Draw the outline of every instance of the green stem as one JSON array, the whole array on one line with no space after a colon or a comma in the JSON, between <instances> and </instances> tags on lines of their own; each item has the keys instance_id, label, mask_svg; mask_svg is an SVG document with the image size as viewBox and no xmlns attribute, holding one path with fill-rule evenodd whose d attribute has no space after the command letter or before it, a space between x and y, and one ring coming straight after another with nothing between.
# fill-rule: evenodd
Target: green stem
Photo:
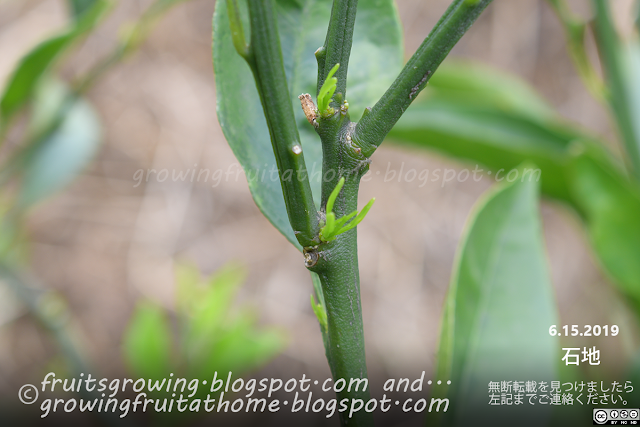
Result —
<instances>
[{"instance_id":1,"label":"green stem","mask_svg":"<svg viewBox=\"0 0 640 427\"><path fill-rule=\"evenodd\" d=\"M340 235L332 242L324 242L312 249L311 262L307 264L309 269L320 276L327 314L327 331L325 341L325 348L335 383L343 378L348 386L353 380L367 380L367 389L363 390L364 381L358 390L346 388L337 394L338 399L360 399L366 404L370 397L366 364L357 249L357 227ZM357 210L358 190L361 177L368 171L369 161L350 142L353 125L346 114L337 113L333 118L321 121L318 130L322 140L323 152L323 175L328 178L322 184L322 205L325 212L328 199L341 177L345 177L345 183L334 204L333 211L338 219ZM341 423L344 426L369 426L373 424L372 415L361 410L348 419L348 413L340 413Z\"/></svg>"},{"instance_id":2,"label":"green stem","mask_svg":"<svg viewBox=\"0 0 640 427\"><path fill-rule=\"evenodd\" d=\"M330 70L338 63L341 65L337 72L336 76L338 80L336 93L342 93L342 98L346 100L347 74L349 61L352 45L353 34L355 23L358 0L334 0L328 29L324 45L316 56L321 56L321 60L318 65L318 81L317 92L319 92Z\"/></svg>"},{"instance_id":3,"label":"green stem","mask_svg":"<svg viewBox=\"0 0 640 427\"><path fill-rule=\"evenodd\" d=\"M492 0L454 0L450 6L431 32L405 66L398 77L387 91L371 110L365 113L357 126L354 141L362 148L365 155L370 156L380 144L404 112L415 99L421 90L426 86L428 81L449 52Z\"/></svg>"},{"instance_id":4,"label":"green stem","mask_svg":"<svg viewBox=\"0 0 640 427\"><path fill-rule=\"evenodd\" d=\"M603 82L590 61L584 41L587 25L572 14L565 0L547 0L554 10L560 21L563 27L567 41L567 48L576 69L585 86L596 100L600 101L604 101L606 91Z\"/></svg>"},{"instance_id":5,"label":"green stem","mask_svg":"<svg viewBox=\"0 0 640 427\"><path fill-rule=\"evenodd\" d=\"M248 0L251 28L251 42L250 49L252 57L252 67L266 118L277 163L289 220L298 241L304 247L318 244L319 227L317 214L307 174L298 131L288 89L273 4L273 0Z\"/></svg>"},{"instance_id":6,"label":"green stem","mask_svg":"<svg viewBox=\"0 0 640 427\"><path fill-rule=\"evenodd\" d=\"M73 374L79 376L80 373L84 373L88 371L88 367L83 358L78 351L72 339L67 332L67 322L64 313L46 309L46 304L41 303L44 299L45 295L37 295L33 289L26 285L25 280L16 272L2 263L0 266L0 275L5 279L4 281L10 288L21 300L38 321L53 335Z\"/></svg>"},{"instance_id":7,"label":"green stem","mask_svg":"<svg viewBox=\"0 0 640 427\"><path fill-rule=\"evenodd\" d=\"M0 275L5 283L24 304L32 315L51 333L69 367L73 378L81 378L81 374L85 375L92 372L79 350L77 345L68 330L68 323L69 314L62 308L58 307L50 292L36 290L29 286L21 274L8 265L4 261L0 261ZM132 426L129 422L112 413L103 411L95 414L101 420L103 425L115 426ZM100 398L99 393L95 392L89 392L83 388L79 393L84 399L91 400Z\"/></svg>"},{"instance_id":8,"label":"green stem","mask_svg":"<svg viewBox=\"0 0 640 427\"><path fill-rule=\"evenodd\" d=\"M592 0L596 14L595 25L595 33L610 92L609 101L617 122L618 128L629 158L629 167L631 175L640 181L640 126L633 114L631 95L628 91L627 79L631 78L635 79L639 76L627 76L624 69L624 46L615 29L610 13L607 1L603 0Z\"/></svg>"},{"instance_id":9,"label":"green stem","mask_svg":"<svg viewBox=\"0 0 640 427\"><path fill-rule=\"evenodd\" d=\"M229 19L231 33L234 46L237 52L248 62L252 61L250 58L250 52L249 47L246 43L238 4L236 0L227 0L227 11Z\"/></svg>"},{"instance_id":10,"label":"green stem","mask_svg":"<svg viewBox=\"0 0 640 427\"><path fill-rule=\"evenodd\" d=\"M116 64L120 62L137 49L140 45L148 36L157 20L172 7L179 2L167 2L163 0L156 0L153 4L146 9L138 21L131 27L126 35L110 53L102 59L74 84L74 88L77 94L82 94L89 90L102 76Z\"/></svg>"}]
</instances>

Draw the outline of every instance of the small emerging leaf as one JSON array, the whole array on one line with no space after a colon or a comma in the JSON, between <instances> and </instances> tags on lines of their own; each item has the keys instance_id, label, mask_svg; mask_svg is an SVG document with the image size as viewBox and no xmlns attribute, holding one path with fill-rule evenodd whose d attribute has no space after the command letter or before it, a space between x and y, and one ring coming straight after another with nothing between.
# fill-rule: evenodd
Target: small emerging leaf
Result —
<instances>
[{"instance_id":1,"label":"small emerging leaf","mask_svg":"<svg viewBox=\"0 0 640 427\"><path fill-rule=\"evenodd\" d=\"M321 326L323 333L327 333L327 315L325 307L321 304L316 304L315 299L313 295L311 295L311 305L314 312Z\"/></svg>"},{"instance_id":2,"label":"small emerging leaf","mask_svg":"<svg viewBox=\"0 0 640 427\"><path fill-rule=\"evenodd\" d=\"M371 208L374 202L375 202L375 198L372 198L358 214L354 219L341 229L339 234L346 232L356 227L365 217Z\"/></svg>"},{"instance_id":3,"label":"small emerging leaf","mask_svg":"<svg viewBox=\"0 0 640 427\"><path fill-rule=\"evenodd\" d=\"M325 242L333 241L337 236L354 228L362 221L375 201L374 197L359 213L355 211L343 217L336 221L334 212L332 212L335 201L345 182L344 176L339 181L327 200L326 209L326 216L325 225L321 228L320 235L320 239ZM350 219L351 221L347 223Z\"/></svg>"},{"instance_id":4,"label":"small emerging leaf","mask_svg":"<svg viewBox=\"0 0 640 427\"><path fill-rule=\"evenodd\" d=\"M338 62L330 71L327 76L327 77L318 94L318 109L322 117L327 118L333 114L333 110L329 107L336 89L338 80L334 76L340 65Z\"/></svg>"},{"instance_id":5,"label":"small emerging leaf","mask_svg":"<svg viewBox=\"0 0 640 427\"><path fill-rule=\"evenodd\" d=\"M332 212L335 201L345 183L345 177L341 178L336 186L330 195L327 201L326 208L326 213L328 214Z\"/></svg>"}]
</instances>

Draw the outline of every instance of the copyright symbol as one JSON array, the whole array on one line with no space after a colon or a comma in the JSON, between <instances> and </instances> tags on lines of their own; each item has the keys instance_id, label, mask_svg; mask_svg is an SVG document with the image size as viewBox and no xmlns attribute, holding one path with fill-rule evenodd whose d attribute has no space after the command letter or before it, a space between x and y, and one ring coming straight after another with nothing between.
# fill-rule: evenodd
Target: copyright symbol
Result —
<instances>
[{"instance_id":1,"label":"copyright symbol","mask_svg":"<svg viewBox=\"0 0 640 427\"><path fill-rule=\"evenodd\" d=\"M24 404L32 404L36 402L38 398L38 390L35 386L30 384L26 384L21 387L19 391L19 397L20 401Z\"/></svg>"}]
</instances>

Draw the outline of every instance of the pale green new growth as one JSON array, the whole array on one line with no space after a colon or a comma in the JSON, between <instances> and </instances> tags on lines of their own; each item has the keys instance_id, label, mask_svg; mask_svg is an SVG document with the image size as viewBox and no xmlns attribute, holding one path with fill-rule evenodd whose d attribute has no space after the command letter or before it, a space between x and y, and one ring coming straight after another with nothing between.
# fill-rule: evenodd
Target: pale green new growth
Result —
<instances>
[{"instance_id":1,"label":"pale green new growth","mask_svg":"<svg viewBox=\"0 0 640 427\"><path fill-rule=\"evenodd\" d=\"M333 77L340 65L338 62L330 71L327 77L318 94L317 100L318 102L318 110L322 118L327 118L334 114L334 110L330 106L331 101L336 89L338 81L336 77Z\"/></svg>"},{"instance_id":2,"label":"pale green new growth","mask_svg":"<svg viewBox=\"0 0 640 427\"><path fill-rule=\"evenodd\" d=\"M325 334L327 330L327 314L325 309L323 305L319 303L316 303L315 299L313 295L311 295L311 302L312 308Z\"/></svg>"},{"instance_id":3,"label":"pale green new growth","mask_svg":"<svg viewBox=\"0 0 640 427\"><path fill-rule=\"evenodd\" d=\"M375 201L375 198L371 199L369 202L360 212L356 211L344 216L337 221L332 210L336 199L342 188L345 182L344 176L340 180L332 192L327 201L326 210L326 219L325 224L320 231L320 239L325 242L333 241L337 236L350 230L356 227L365 217Z\"/></svg>"}]
</instances>

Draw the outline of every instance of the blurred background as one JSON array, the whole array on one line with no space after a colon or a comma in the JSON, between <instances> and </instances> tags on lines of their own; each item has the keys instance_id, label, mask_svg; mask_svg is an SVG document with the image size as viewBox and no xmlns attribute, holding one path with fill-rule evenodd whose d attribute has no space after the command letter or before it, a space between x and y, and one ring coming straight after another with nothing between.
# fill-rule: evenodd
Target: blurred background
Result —
<instances>
[{"instance_id":1,"label":"blurred background","mask_svg":"<svg viewBox=\"0 0 640 427\"><path fill-rule=\"evenodd\" d=\"M103 143L94 161L68 188L34 207L27 218L29 275L39 287L56 292L66 300L70 329L86 358L101 376L115 379L127 375L122 349L123 335L138 301L148 299L172 312L176 309L175 263L193 263L206 276L233 260L244 264L248 275L235 303L253 307L259 324L281 330L288 340L277 357L251 374L257 377L330 377L319 328L308 299L313 289L300 253L265 219L254 204L243 176L236 180L237 163L222 134L216 116L216 101L211 52L211 21L215 0L186 0L162 15L147 40L126 60L113 66L87 94L102 121ZM463 168L461 164L438 155L425 155L382 145L373 158L371 179L361 186L361 203L375 196L378 201L358 230L366 347L371 378L393 378L433 372L442 305L449 282L456 248L473 204L495 182L487 176L478 182L402 182L383 180L387 169ZM473 59L517 75L532 85L564 117L613 142L615 135L607 112L584 88L567 53L563 29L548 4L542 0L495 0L453 51L452 57ZM576 216L557 202L542 203L545 240L562 324L620 324L620 339L593 338L580 344L601 346L602 369L613 375L620 374L638 345L638 333L625 304L603 277ZM55 342L10 290L0 284L0 395L13 399L20 385L38 380L61 360ZM0 0L0 88L4 85L22 54L69 23L67 4L62 0ZM67 79L81 74L116 46L119 27L136 20L151 2L140 0L120 1L107 19L62 62L61 75ZM446 0L398 0L398 8L403 23L407 57L417 48L450 2ZM227 171L231 167L233 179L207 182L136 180L137 171L206 169ZM628 16L633 1L621 0L610 2L619 18ZM588 0L569 1L574 12L587 19L590 12ZM10 132L0 157L17 141Z\"/></svg>"}]
</instances>

